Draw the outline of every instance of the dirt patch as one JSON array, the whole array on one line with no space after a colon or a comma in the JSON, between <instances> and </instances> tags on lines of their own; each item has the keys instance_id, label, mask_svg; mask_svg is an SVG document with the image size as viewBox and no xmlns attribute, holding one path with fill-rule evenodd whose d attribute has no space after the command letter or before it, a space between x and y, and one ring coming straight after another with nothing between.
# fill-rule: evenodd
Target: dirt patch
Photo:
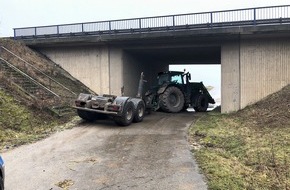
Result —
<instances>
[{"instance_id":1,"label":"dirt patch","mask_svg":"<svg viewBox=\"0 0 290 190\"><path fill-rule=\"evenodd\" d=\"M56 184L57 186L65 190L67 190L75 183L71 180L66 180L68 179L65 180L60 182Z\"/></svg>"},{"instance_id":2,"label":"dirt patch","mask_svg":"<svg viewBox=\"0 0 290 190\"><path fill-rule=\"evenodd\" d=\"M267 97L253 105L249 106L246 108L234 114L231 114L235 117L240 117L243 123L260 127L269 127L273 128L288 127L290 126L290 85L286 86L282 90Z\"/></svg>"}]
</instances>

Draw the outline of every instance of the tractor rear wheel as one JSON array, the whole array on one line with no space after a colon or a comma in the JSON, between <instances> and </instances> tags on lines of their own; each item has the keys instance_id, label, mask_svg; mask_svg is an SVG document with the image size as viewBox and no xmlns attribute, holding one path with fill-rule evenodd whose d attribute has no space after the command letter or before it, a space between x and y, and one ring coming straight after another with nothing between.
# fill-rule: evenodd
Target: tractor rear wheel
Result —
<instances>
[{"instance_id":1,"label":"tractor rear wheel","mask_svg":"<svg viewBox=\"0 0 290 190\"><path fill-rule=\"evenodd\" d=\"M208 98L203 94L201 94L197 96L196 103L194 107L193 107L196 112L206 112L208 107Z\"/></svg>"},{"instance_id":2,"label":"tractor rear wheel","mask_svg":"<svg viewBox=\"0 0 290 190\"><path fill-rule=\"evenodd\" d=\"M181 90L178 88L174 86L171 86L166 89L163 94L160 95L160 105L162 110L166 112L170 112L175 113L179 112L183 109L184 105L184 96Z\"/></svg>"},{"instance_id":3,"label":"tractor rear wheel","mask_svg":"<svg viewBox=\"0 0 290 190\"><path fill-rule=\"evenodd\" d=\"M134 116L134 106L133 102L129 101L125 104L122 114L120 115L122 116L115 116L114 119L115 123L121 126L127 126L131 124L133 120Z\"/></svg>"}]
</instances>

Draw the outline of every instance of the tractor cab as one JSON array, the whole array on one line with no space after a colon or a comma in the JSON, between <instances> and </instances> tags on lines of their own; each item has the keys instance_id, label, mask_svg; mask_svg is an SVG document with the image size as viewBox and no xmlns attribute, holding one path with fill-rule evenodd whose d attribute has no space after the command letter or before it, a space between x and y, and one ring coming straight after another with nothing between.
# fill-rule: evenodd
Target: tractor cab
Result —
<instances>
[{"instance_id":1,"label":"tractor cab","mask_svg":"<svg viewBox=\"0 0 290 190\"><path fill-rule=\"evenodd\" d=\"M166 72L162 72L158 73L157 79L159 87L160 86L166 83L170 83L177 84L181 85L189 83L189 81L191 77L190 73L186 73L177 71L170 71Z\"/></svg>"}]
</instances>

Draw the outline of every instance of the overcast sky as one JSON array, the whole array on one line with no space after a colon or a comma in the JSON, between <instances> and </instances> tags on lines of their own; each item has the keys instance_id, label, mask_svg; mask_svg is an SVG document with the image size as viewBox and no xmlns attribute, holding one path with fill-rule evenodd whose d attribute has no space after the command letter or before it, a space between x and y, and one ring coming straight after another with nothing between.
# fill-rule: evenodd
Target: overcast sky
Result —
<instances>
[{"instance_id":1,"label":"overcast sky","mask_svg":"<svg viewBox=\"0 0 290 190\"><path fill-rule=\"evenodd\" d=\"M83 22L97 21L137 17L156 16L161 15L176 14L202 12L229 9L248 8L262 6L283 5L290 4L289 0L234 0L230 1L212 0L80 0L0 0L0 37L9 36L13 36L13 28L37 26Z\"/></svg>"}]
</instances>

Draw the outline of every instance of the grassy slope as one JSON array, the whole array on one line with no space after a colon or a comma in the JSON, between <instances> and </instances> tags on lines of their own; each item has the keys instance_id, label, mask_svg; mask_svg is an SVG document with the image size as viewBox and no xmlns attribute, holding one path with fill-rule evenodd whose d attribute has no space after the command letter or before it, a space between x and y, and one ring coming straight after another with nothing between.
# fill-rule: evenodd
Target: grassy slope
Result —
<instances>
[{"instance_id":1,"label":"grassy slope","mask_svg":"<svg viewBox=\"0 0 290 190\"><path fill-rule=\"evenodd\" d=\"M9 78L0 71L0 147L0 151L7 147L11 147L26 143L31 142L44 137L53 132L69 126L66 125L60 126L73 118L70 116L61 118L54 116L43 107L40 110L38 105L43 103L33 99L8 82ZM90 90L84 85L74 78L60 67L42 55L34 51L18 41L14 41L10 39L0 38L0 45L3 45L39 69L48 74L55 79L63 84L70 89L78 94L80 92L90 92ZM23 62L2 50L1 55L3 58L15 65L23 66ZM42 80L42 76L37 73L31 72L30 75L44 83L48 81ZM65 94L62 89L56 89L58 94ZM42 102L47 100L38 100Z\"/></svg>"},{"instance_id":2,"label":"grassy slope","mask_svg":"<svg viewBox=\"0 0 290 190\"><path fill-rule=\"evenodd\" d=\"M248 107L236 113L225 115L213 112L200 118L189 131L192 138L193 150L201 168L208 180L209 189L268 189L290 189L290 84L281 91L270 96L254 105Z\"/></svg>"},{"instance_id":3,"label":"grassy slope","mask_svg":"<svg viewBox=\"0 0 290 190\"><path fill-rule=\"evenodd\" d=\"M26 46L23 42L19 41L15 41L10 39L4 38L0 38L0 45L3 46L29 63L41 71L62 84L78 95L80 92L93 93L90 89L84 85L79 81L73 77L66 71L43 55L38 52L33 50ZM23 61L3 50L2 49L1 56L3 58L19 68L43 84L51 89L57 94L65 96L72 96L69 92L61 88L57 85L45 77L39 72L33 69L29 66L24 66L25 64Z\"/></svg>"},{"instance_id":4,"label":"grassy slope","mask_svg":"<svg viewBox=\"0 0 290 190\"><path fill-rule=\"evenodd\" d=\"M57 130L59 130L65 127L70 127L66 125L60 126L66 122L67 122L66 118L61 119L50 115L43 111L40 111L24 105L18 100L13 97L3 89L0 88L0 115L1 113L0 122L0 151L4 148L8 148L37 140L46 136Z\"/></svg>"}]
</instances>

